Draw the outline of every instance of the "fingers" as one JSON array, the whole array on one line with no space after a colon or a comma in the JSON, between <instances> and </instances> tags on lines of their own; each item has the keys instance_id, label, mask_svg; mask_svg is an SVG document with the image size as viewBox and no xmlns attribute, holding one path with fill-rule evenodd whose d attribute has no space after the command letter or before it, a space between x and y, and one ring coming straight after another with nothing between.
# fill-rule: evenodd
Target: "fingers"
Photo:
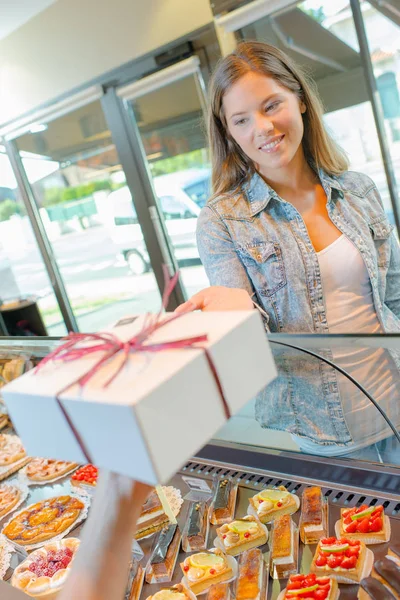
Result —
<instances>
[{"instance_id":1,"label":"fingers","mask_svg":"<svg viewBox=\"0 0 400 600\"><path fill-rule=\"evenodd\" d=\"M205 304L204 299L205 301L204 290L196 294L189 300L178 307L174 312L178 314L183 314L197 310L203 310Z\"/></svg>"}]
</instances>

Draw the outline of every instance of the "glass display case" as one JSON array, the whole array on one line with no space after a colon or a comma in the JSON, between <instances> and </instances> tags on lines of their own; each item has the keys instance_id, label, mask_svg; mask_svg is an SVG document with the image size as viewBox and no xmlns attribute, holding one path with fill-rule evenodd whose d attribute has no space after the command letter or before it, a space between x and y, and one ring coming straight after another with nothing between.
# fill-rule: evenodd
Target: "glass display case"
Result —
<instances>
[{"instance_id":1,"label":"glass display case","mask_svg":"<svg viewBox=\"0 0 400 600\"><path fill-rule=\"evenodd\" d=\"M400 354L400 335L271 335L269 339L278 369L278 377L262 394L238 414L234 415L206 446L200 450L169 482L184 500L177 517L179 529L184 530L196 496L188 486L187 477L204 482L205 502L212 502L211 492L221 482L237 487L235 518L241 518L249 512L249 499L266 488L285 490L301 501L304 490L309 486L318 486L327 505L330 537L335 535L335 525L344 509L358 509L365 505L370 512L381 505L391 524L391 542L400 540L400 445L398 432L400 421L400 379L396 370L397 358ZM0 338L0 362L22 355L34 365L61 343L59 338ZM337 389L350 433L359 435L357 449L348 444L326 444L325 404L331 402ZM76 492L69 474L49 485L30 485L28 497L22 507L55 496ZM261 598L276 600L285 588L287 580L267 577L271 550L268 543L262 546L265 574ZM181 582L182 574L179 564L189 555L180 550L171 583L145 583L140 596L143 600L163 587ZM317 547L299 543L298 573L308 573ZM153 552L160 532L139 541L144 554L140 562L144 570ZM12 553L10 566L3 577L7 582L11 579L13 571L26 557L26 553L19 548ZM357 598L357 584L340 584L340 598L347 600ZM390 546L390 542L371 546L375 559L384 558ZM216 542L216 527L209 524L206 548L212 548ZM79 537L82 522L67 535ZM354 413L362 424L361 435L354 425ZM127 599L139 597L136 587L134 592L127 588ZM296 408L295 418L284 410L288 405ZM18 471L1 484L18 481ZM294 523L299 524L300 509L292 515ZM8 424L0 433L13 432ZM297 403L286 403L297 395ZM0 522L2 528L10 516ZM131 570L130 583L135 588ZM337 382L336 390L334 384L333 371ZM267 523L270 538L272 527Z\"/></svg>"}]
</instances>

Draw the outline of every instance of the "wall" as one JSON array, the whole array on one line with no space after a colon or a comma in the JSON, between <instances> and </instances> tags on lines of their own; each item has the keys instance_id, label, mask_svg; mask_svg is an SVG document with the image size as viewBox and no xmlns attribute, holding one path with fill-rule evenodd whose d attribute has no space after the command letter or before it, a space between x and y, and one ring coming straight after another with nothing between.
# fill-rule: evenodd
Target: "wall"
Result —
<instances>
[{"instance_id":1,"label":"wall","mask_svg":"<svg viewBox=\"0 0 400 600\"><path fill-rule=\"evenodd\" d=\"M12 34L0 42L0 125L122 64L149 52L211 22L212 16L209 0L116 0L100 2L96 0L59 0Z\"/></svg>"}]
</instances>

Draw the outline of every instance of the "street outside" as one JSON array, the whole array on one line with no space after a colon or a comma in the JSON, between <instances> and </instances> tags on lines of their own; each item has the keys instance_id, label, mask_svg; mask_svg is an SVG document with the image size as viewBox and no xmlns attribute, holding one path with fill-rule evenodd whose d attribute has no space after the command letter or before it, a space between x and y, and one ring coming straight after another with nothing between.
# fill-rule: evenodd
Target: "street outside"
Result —
<instances>
[{"instance_id":1,"label":"street outside","mask_svg":"<svg viewBox=\"0 0 400 600\"><path fill-rule=\"evenodd\" d=\"M156 310L160 304L160 297L155 279L152 272L139 276L132 275L125 261L119 255L119 251L110 239L107 229L98 225L85 230L64 235L53 242L53 249L73 308L81 331L92 331L106 326L126 314L136 314ZM66 332L58 311L55 297L37 245L31 244L22 254L9 256L13 274L22 295L34 295L40 298L39 305L50 335L62 335ZM182 280L188 297L209 283L201 266L192 266L181 269Z\"/></svg>"}]
</instances>

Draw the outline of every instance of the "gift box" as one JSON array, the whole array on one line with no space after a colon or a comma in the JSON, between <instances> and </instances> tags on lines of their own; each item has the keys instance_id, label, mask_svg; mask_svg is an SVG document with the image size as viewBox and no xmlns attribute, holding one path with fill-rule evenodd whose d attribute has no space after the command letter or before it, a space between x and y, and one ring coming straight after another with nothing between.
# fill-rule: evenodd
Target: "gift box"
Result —
<instances>
[{"instance_id":1,"label":"gift box","mask_svg":"<svg viewBox=\"0 0 400 600\"><path fill-rule=\"evenodd\" d=\"M156 328L147 327L148 316L125 318L99 336L79 336L66 352L50 359L3 388L3 395L13 422L30 455L48 457L82 463L88 462L151 484L164 483L213 436L229 417L240 409L268 384L277 374L260 314L256 310L245 312L196 312L174 317L166 313L158 317ZM97 348L114 347L117 339L118 348L110 353Z\"/></svg>"}]
</instances>

